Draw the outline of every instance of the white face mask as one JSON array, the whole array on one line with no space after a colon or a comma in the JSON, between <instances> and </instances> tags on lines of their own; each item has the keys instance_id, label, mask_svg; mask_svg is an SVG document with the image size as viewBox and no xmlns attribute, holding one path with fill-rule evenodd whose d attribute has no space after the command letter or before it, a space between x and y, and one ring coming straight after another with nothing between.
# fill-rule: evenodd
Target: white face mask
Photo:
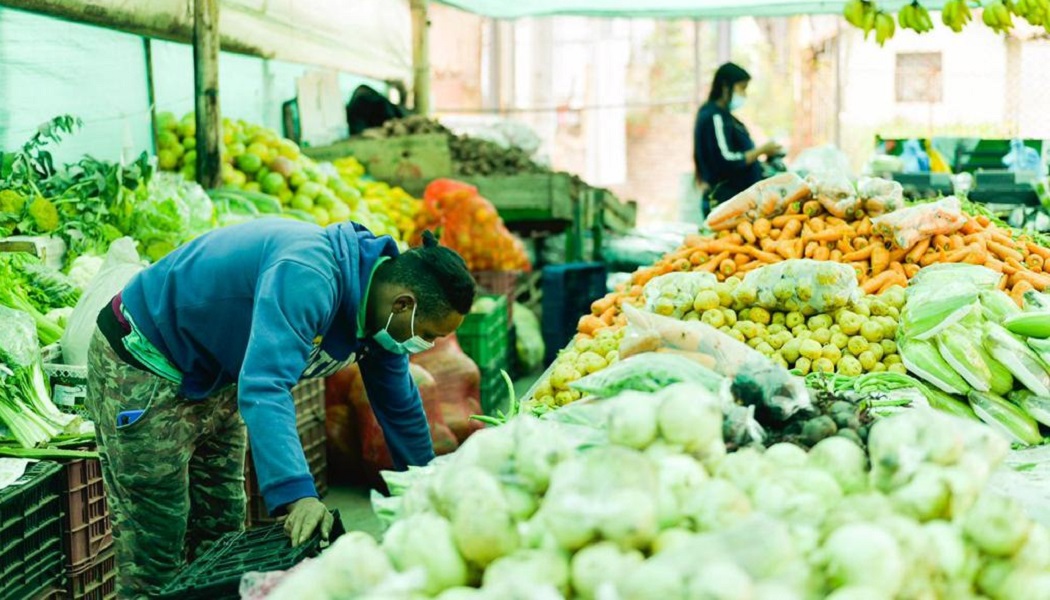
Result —
<instances>
[{"instance_id":1,"label":"white face mask","mask_svg":"<svg viewBox=\"0 0 1050 600\"><path fill-rule=\"evenodd\" d=\"M747 97L738 93L734 93L732 98L729 104L728 109L732 112L738 110L744 106Z\"/></svg>"},{"instance_id":2,"label":"white face mask","mask_svg":"<svg viewBox=\"0 0 1050 600\"><path fill-rule=\"evenodd\" d=\"M386 350L393 353L402 355L409 354L416 354L430 349L434 347L434 343L426 341L421 337L416 335L414 331L414 323L416 311L416 305L413 305L413 310L411 320L411 337L403 342L397 342L388 331L389 326L392 320L394 314L392 311L384 329L377 333L374 338L379 345Z\"/></svg>"}]
</instances>

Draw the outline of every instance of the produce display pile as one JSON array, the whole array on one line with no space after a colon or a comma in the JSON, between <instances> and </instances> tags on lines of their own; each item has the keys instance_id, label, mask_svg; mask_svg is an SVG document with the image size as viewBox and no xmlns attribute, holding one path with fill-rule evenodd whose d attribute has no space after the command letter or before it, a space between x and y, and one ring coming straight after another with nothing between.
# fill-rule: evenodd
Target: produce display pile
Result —
<instances>
[{"instance_id":1,"label":"produce display pile","mask_svg":"<svg viewBox=\"0 0 1050 600\"><path fill-rule=\"evenodd\" d=\"M0 289L0 306L24 312L31 317L35 325L40 347L55 343L61 338L66 321L80 297L82 291L70 277L41 263L35 256L20 252L0 253L0 279L4 282Z\"/></svg>"},{"instance_id":2,"label":"produce display pile","mask_svg":"<svg viewBox=\"0 0 1050 600\"><path fill-rule=\"evenodd\" d=\"M447 179L439 179L430 183L425 190L423 205L417 216L417 230L421 232L425 230L439 231L442 244L458 252L472 271L527 271L531 269L531 264L522 241L509 232L493 205L478 193L476 188L464 183ZM419 243L418 235L412 242Z\"/></svg>"},{"instance_id":3,"label":"produce display pile","mask_svg":"<svg viewBox=\"0 0 1050 600\"><path fill-rule=\"evenodd\" d=\"M267 128L238 120L223 119L223 135L224 139L222 173L224 188L211 193L221 210L220 224L228 224L266 215L279 215L324 225L351 220L363 224L377 235L390 235L402 242L412 231L398 226L407 224L417 203L407 201L403 190L377 185L364 179L364 169L355 161L342 161L333 168L318 164L301 154L297 145ZM192 180L196 177L195 121L192 112L178 121L171 113L162 113L158 118L158 161L161 169L181 172L186 179Z\"/></svg>"},{"instance_id":4,"label":"produce display pile","mask_svg":"<svg viewBox=\"0 0 1050 600\"><path fill-rule=\"evenodd\" d=\"M454 174L463 176L514 175L525 173L547 172L547 169L534 162L526 152L516 147L504 147L494 142L456 134L437 121L420 116L412 116L402 119L388 121L381 127L365 131L362 136L376 139L382 139L425 134L441 134L449 136L449 148L453 164Z\"/></svg>"},{"instance_id":5,"label":"produce display pile","mask_svg":"<svg viewBox=\"0 0 1050 600\"><path fill-rule=\"evenodd\" d=\"M1004 458L1009 445L983 426L946 415L918 410L883 419L872 425L866 451L842 435L824 439L807 452L791 443L727 453L719 400L703 387L679 383L655 393L626 392L605 400L574 406L539 418L524 416L474 434L457 452L405 473L386 473L392 497L373 496L374 509L390 525L380 543L362 532L345 535L319 557L293 569L273 591L271 598L495 599L604 598L625 600L707 598L750 600L917 598L1046 598L1050 585L1050 531L1029 519L1015 502L985 489L989 474Z\"/></svg>"},{"instance_id":6,"label":"produce display pile","mask_svg":"<svg viewBox=\"0 0 1050 600\"><path fill-rule=\"evenodd\" d=\"M955 198L906 206L898 183L868 177L855 183L828 174L803 179L788 173L764 181L716 208L706 222L715 234L689 237L681 248L633 274L630 283L592 304L592 313L580 319L578 333L526 399L525 411L541 414L594 395L588 381L641 352L675 352L732 380L736 373L723 367L728 356L744 355L743 347L769 360L762 366L789 369L823 390L819 376L833 376L836 382L865 382L849 392L892 405L923 404L992 425L1017 444L1041 444L1050 420L1050 311L1043 292L1050 280L1042 265L1049 252L1042 239L1017 233ZM771 439L808 440L804 426L822 416L823 427L811 423L809 432L822 431L836 420L830 400L821 414L785 421L756 414ZM664 383L681 381L681 365ZM737 404L754 405L736 396Z\"/></svg>"}]
</instances>

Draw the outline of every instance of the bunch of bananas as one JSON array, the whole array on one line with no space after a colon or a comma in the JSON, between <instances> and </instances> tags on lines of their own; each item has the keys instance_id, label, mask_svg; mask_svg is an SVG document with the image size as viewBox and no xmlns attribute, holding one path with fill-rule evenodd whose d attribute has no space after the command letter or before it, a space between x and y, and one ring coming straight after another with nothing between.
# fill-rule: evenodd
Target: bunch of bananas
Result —
<instances>
[{"instance_id":1,"label":"bunch of bananas","mask_svg":"<svg viewBox=\"0 0 1050 600\"><path fill-rule=\"evenodd\" d=\"M1012 12L1016 15L1026 20L1031 24L1035 26L1042 26L1050 32L1050 0L1015 0L1012 4Z\"/></svg>"},{"instance_id":2,"label":"bunch of bananas","mask_svg":"<svg viewBox=\"0 0 1050 600\"><path fill-rule=\"evenodd\" d=\"M961 32L964 27L972 20L972 14L967 0L948 0L945 4L942 10L942 20L944 24L957 33Z\"/></svg>"},{"instance_id":3,"label":"bunch of bananas","mask_svg":"<svg viewBox=\"0 0 1050 600\"><path fill-rule=\"evenodd\" d=\"M1012 16L1010 11L1004 2L997 0L984 6L982 14L982 19L985 24L997 33L1006 33L1013 27Z\"/></svg>"},{"instance_id":4,"label":"bunch of bananas","mask_svg":"<svg viewBox=\"0 0 1050 600\"><path fill-rule=\"evenodd\" d=\"M871 0L851 0L844 6L844 16L847 22L864 31L866 36L875 26L875 19L877 11L874 4Z\"/></svg>"},{"instance_id":5,"label":"bunch of bananas","mask_svg":"<svg viewBox=\"0 0 1050 600\"><path fill-rule=\"evenodd\" d=\"M876 12L874 19L874 29L877 43L882 46L894 35L896 28L895 22L891 14L880 10Z\"/></svg>"},{"instance_id":6,"label":"bunch of bananas","mask_svg":"<svg viewBox=\"0 0 1050 600\"><path fill-rule=\"evenodd\" d=\"M928 10L916 1L902 8L898 15L898 21L902 29L911 29L920 34L928 32L932 30L934 26Z\"/></svg>"}]
</instances>

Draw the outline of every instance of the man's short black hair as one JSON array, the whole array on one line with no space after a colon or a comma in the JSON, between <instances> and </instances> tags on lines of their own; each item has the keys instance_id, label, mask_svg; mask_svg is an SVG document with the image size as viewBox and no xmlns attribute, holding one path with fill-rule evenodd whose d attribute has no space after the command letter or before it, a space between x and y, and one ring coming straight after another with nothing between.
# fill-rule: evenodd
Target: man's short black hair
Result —
<instances>
[{"instance_id":1,"label":"man's short black hair","mask_svg":"<svg viewBox=\"0 0 1050 600\"><path fill-rule=\"evenodd\" d=\"M469 314L476 292L476 283L461 256L453 250L439 245L436 237L429 231L424 231L421 246L409 250L390 262L390 268L385 270L382 277L383 282L399 284L413 291L416 296L419 315L427 317L440 316L451 309L462 315Z\"/></svg>"}]
</instances>

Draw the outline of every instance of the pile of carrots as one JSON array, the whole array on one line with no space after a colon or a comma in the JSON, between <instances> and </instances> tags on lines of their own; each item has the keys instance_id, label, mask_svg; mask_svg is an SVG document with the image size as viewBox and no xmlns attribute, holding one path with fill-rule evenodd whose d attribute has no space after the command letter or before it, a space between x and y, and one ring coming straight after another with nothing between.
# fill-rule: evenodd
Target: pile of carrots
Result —
<instances>
[{"instance_id":1,"label":"pile of carrots","mask_svg":"<svg viewBox=\"0 0 1050 600\"><path fill-rule=\"evenodd\" d=\"M861 288L865 293L878 294L894 286L904 286L922 267L937 263L965 263L985 266L1003 274L998 287L1009 293L1019 305L1025 291L1050 289L1050 250L1023 236L1015 238L1010 231L999 227L986 216L968 217L963 227L953 234L926 238L907 248L899 248L875 232L870 217L849 221L829 215L818 201L812 200L791 205L786 214L738 224L735 230L719 231L715 237L689 236L680 248L666 255L653 265L636 271L629 285L593 303L592 314L582 317L577 328L581 334L592 335L603 329L626 324L621 309L624 302L636 305L642 304L642 288L651 279L671 272L704 271L715 274L720 281L735 276L741 278L751 270L788 259L808 258L850 264L856 271Z\"/></svg>"}]
</instances>

